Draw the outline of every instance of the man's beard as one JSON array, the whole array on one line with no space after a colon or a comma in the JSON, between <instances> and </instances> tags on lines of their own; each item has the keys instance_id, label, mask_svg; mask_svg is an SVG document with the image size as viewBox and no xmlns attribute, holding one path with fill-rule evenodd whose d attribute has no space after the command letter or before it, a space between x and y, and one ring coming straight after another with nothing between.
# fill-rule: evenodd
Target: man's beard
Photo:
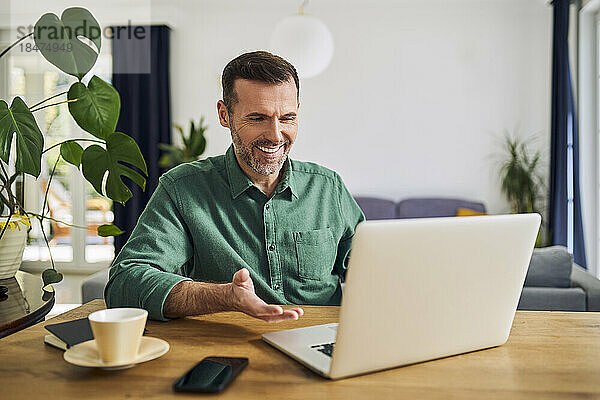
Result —
<instances>
[{"instance_id":1,"label":"man's beard","mask_svg":"<svg viewBox=\"0 0 600 400\"><path fill-rule=\"evenodd\" d=\"M281 170L290 150L289 140L285 140L280 143L275 143L265 139L259 139L246 145L243 142L239 135L232 125L230 128L235 151L239 158L255 172L261 175L270 175L278 173ZM275 147L280 145L283 144L284 148L281 155L272 160L264 160L259 156L255 156L254 149L259 153L262 151L255 147L258 146Z\"/></svg>"}]
</instances>

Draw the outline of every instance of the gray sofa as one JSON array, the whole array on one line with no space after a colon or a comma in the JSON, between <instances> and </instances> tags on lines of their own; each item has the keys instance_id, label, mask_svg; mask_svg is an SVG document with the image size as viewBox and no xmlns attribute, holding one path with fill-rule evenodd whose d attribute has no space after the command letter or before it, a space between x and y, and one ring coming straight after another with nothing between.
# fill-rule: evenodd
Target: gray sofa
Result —
<instances>
[{"instance_id":1,"label":"gray sofa","mask_svg":"<svg viewBox=\"0 0 600 400\"><path fill-rule=\"evenodd\" d=\"M552 247L534 250L518 307L523 310L582 311L600 311L600 281L572 261L572 255L563 247L557 245ZM389 200L371 197L356 197L355 199L369 220L403 218L444 217L456 216L458 208L465 208L485 214L486 210L484 203L469 200L452 198L411 198L396 202Z\"/></svg>"},{"instance_id":2,"label":"gray sofa","mask_svg":"<svg viewBox=\"0 0 600 400\"><path fill-rule=\"evenodd\" d=\"M82 293L82 302L85 303L95 299L104 299L104 289L108 281L109 275L109 269L105 269L96 273L85 279L82 283L81 289Z\"/></svg>"},{"instance_id":3,"label":"gray sofa","mask_svg":"<svg viewBox=\"0 0 600 400\"><path fill-rule=\"evenodd\" d=\"M486 209L484 204L480 202L450 198L416 198L406 199L396 203L390 200L370 197L355 197L355 199L365 215L367 220L393 219L410 218L443 217L456 216L457 208L465 208L481 213L485 213Z\"/></svg>"},{"instance_id":4,"label":"gray sofa","mask_svg":"<svg viewBox=\"0 0 600 400\"><path fill-rule=\"evenodd\" d=\"M555 246L550 248L540 249L535 249L532 258L518 308L524 310L585 311L600 311L600 281L572 262L572 257L564 247ZM486 212L485 205L480 202L450 198L418 198L406 199L399 202L384 199L369 197L355 197L357 202L368 220L406 218L438 217L455 216L458 208L466 208L482 213ZM82 285L82 299L84 303L97 298L103 298L103 293L108 277L108 270L103 270L86 279Z\"/></svg>"}]
</instances>

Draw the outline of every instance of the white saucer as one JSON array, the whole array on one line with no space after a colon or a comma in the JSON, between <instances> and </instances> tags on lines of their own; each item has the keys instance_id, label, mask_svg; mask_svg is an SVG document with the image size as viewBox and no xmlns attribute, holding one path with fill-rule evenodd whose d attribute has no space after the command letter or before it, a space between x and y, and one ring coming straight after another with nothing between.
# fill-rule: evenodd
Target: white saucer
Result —
<instances>
[{"instance_id":1,"label":"white saucer","mask_svg":"<svg viewBox=\"0 0 600 400\"><path fill-rule=\"evenodd\" d=\"M140 345L137 357L132 361L116 363L103 363L99 356L95 340L87 341L76 345L66 350L63 357L68 362L75 365L85 367L94 367L109 370L114 370L130 368L139 363L146 362L164 355L170 348L168 342L158 338L143 336Z\"/></svg>"}]
</instances>

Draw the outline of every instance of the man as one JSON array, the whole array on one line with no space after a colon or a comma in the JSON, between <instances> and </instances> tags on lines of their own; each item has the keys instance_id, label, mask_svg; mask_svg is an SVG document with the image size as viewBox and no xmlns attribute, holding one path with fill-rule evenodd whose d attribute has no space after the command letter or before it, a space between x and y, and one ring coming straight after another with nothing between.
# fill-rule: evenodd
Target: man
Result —
<instances>
[{"instance_id":1,"label":"man","mask_svg":"<svg viewBox=\"0 0 600 400\"><path fill-rule=\"evenodd\" d=\"M340 278L344 275L355 227L365 217L336 173L318 165L289 159L288 154L298 134L299 82L295 67L281 58L266 52L254 52L241 55L228 63L223 72L223 99L217 102L219 122L230 130L233 143L224 155L181 165L164 174L129 239L113 263L105 292L108 307L130 306L148 309L151 318L159 320L224 311L239 311L270 322L296 319L303 315L303 309L296 307L285 310L276 304L339 304L341 300Z\"/></svg>"}]
</instances>

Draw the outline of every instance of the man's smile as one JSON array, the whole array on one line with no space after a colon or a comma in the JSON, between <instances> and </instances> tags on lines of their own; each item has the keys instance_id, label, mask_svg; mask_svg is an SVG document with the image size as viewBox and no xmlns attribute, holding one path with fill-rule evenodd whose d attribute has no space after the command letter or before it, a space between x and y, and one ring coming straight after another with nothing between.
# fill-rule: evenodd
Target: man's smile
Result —
<instances>
[{"instance_id":1,"label":"man's smile","mask_svg":"<svg viewBox=\"0 0 600 400\"><path fill-rule=\"evenodd\" d=\"M285 143L275 147L269 147L256 145L255 148L257 148L264 157L273 158L278 157L283 151L285 147Z\"/></svg>"}]
</instances>

